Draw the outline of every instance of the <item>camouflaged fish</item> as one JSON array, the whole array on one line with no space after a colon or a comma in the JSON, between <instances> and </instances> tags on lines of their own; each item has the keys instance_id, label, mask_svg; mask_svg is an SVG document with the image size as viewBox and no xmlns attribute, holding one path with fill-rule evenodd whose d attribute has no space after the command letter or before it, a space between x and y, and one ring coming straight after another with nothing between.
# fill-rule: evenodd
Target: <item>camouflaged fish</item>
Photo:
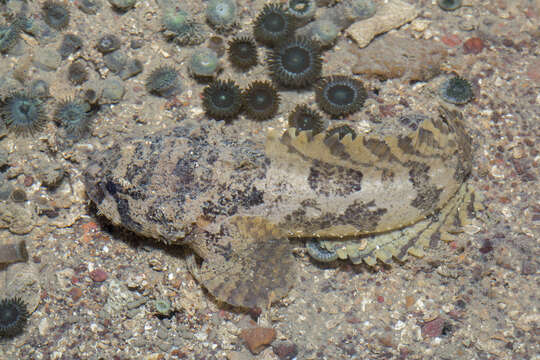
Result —
<instances>
[{"instance_id":1,"label":"camouflaged fish","mask_svg":"<svg viewBox=\"0 0 540 360\"><path fill-rule=\"evenodd\" d=\"M269 131L265 142L239 137L236 129L213 122L186 123L172 129L139 138L130 138L95 156L85 171L86 191L101 213L113 223L145 236L173 244L187 244L204 261L192 273L216 298L235 306L264 306L286 295L295 280L294 263L289 238L317 239L309 243L308 252L320 260L350 259L354 262L375 263L377 259L387 262L393 258L404 259L408 254L421 255L422 249L466 220L472 197L465 183L471 168L471 144L459 113L442 109L437 119L414 115L392 120L366 136L341 135L324 132L313 136L310 131L297 132L293 127L284 132Z\"/></svg>"}]
</instances>

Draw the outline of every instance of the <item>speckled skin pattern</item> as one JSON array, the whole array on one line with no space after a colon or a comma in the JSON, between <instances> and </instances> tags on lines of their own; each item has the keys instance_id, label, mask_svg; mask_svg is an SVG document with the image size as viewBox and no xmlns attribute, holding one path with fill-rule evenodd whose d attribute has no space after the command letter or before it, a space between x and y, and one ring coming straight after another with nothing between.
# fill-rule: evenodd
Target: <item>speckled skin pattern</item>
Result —
<instances>
[{"instance_id":1,"label":"speckled skin pattern","mask_svg":"<svg viewBox=\"0 0 540 360\"><path fill-rule=\"evenodd\" d=\"M455 199L463 199L467 193L464 183L471 169L471 144L459 113L443 109L434 119L423 116L402 117L364 136L327 137L325 132L313 136L308 132L269 130L265 141L241 137L226 126L215 122L183 123L176 128L139 138L129 138L94 156L85 173L87 192L101 213L114 223L142 235L174 244L188 244L204 261L194 275L216 298L236 306L263 306L286 295L294 280L293 259L288 238L320 238L324 248L342 252L339 257L372 263L378 258L385 261L392 257L402 258L418 248L418 230L389 242L388 234L398 231L403 235L409 227L421 224L424 230L439 222L435 214L444 213L445 204L451 204L453 214L459 206ZM334 241L340 248L331 248Z\"/></svg>"}]
</instances>

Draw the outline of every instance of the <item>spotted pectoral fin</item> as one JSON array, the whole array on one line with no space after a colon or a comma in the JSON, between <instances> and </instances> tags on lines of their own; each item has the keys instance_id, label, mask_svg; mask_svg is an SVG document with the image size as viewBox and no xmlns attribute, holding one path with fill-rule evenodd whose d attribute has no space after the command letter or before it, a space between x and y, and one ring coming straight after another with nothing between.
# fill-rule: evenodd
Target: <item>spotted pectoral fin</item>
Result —
<instances>
[{"instance_id":1,"label":"spotted pectoral fin","mask_svg":"<svg viewBox=\"0 0 540 360\"><path fill-rule=\"evenodd\" d=\"M228 223L228 229L229 235L219 240L219 246L213 246L202 249L195 243L193 247L198 254L204 253L204 260L200 268L196 269L194 275L201 284L213 295L219 300L234 306L245 307L265 307L285 296L292 286L295 279L294 262L291 246L286 236L273 225L261 218L255 217L237 217Z\"/></svg>"}]
</instances>

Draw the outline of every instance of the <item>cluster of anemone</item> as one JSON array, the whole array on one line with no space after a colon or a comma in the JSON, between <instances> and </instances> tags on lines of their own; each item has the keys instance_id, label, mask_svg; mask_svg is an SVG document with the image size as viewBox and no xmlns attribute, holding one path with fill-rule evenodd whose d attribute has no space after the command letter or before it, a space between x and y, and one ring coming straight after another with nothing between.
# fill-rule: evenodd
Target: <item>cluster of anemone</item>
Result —
<instances>
[{"instance_id":1,"label":"cluster of anemone","mask_svg":"<svg viewBox=\"0 0 540 360\"><path fill-rule=\"evenodd\" d=\"M240 88L233 80L221 81L223 80L216 80L204 88L202 96L204 110L209 117L219 120L231 119L237 116L243 109L248 118L261 121L269 119L277 113L280 102L280 97L272 83L268 81L254 81L242 92Z\"/></svg>"},{"instance_id":2,"label":"cluster of anemone","mask_svg":"<svg viewBox=\"0 0 540 360\"><path fill-rule=\"evenodd\" d=\"M334 76L321 78L322 70L322 50L321 43L313 38L320 38L327 46L334 41L339 31L337 27L322 23L313 25L307 36L295 36L296 26L306 19L312 19L316 3L310 0L290 0L287 9L281 4L266 4L258 15L254 22L253 34L254 39L270 47L267 61L272 80L283 87L300 89L316 84L316 99L320 108L334 118L339 118L359 111L368 95L361 81L345 76ZM210 117L218 119L230 119L239 114L242 107L248 118L259 120L269 119L277 113L279 106L279 96L274 86L269 82L254 82L242 94L240 102L239 90L232 80L226 81L219 80L205 87L202 96L204 109ZM258 60L257 47L255 41L248 36L235 36L228 44L229 61L236 68L245 72L256 65ZM314 134L324 131L324 122L320 114L303 105L297 107L289 116L289 125L301 131L310 129ZM190 70L193 74L194 65L190 63ZM215 62L206 62L212 65L218 62L216 57ZM200 66L203 71L207 68Z\"/></svg>"}]
</instances>

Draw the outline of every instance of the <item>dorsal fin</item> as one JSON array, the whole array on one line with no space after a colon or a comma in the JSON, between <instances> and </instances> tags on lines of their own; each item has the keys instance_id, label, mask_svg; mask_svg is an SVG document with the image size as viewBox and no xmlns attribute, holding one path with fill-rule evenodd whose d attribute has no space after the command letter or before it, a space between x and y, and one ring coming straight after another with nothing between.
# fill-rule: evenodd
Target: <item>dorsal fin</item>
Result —
<instances>
[{"instance_id":1,"label":"dorsal fin","mask_svg":"<svg viewBox=\"0 0 540 360\"><path fill-rule=\"evenodd\" d=\"M421 161L429 163L433 161L439 161L464 153L470 153L470 140L464 132L459 113L442 108L440 117L434 120L426 118L418 125L417 129L405 134L384 136L372 133L353 137L350 133L340 139L338 133L328 137L326 132L320 133L313 136L311 131L298 131L294 128L290 128L281 134L274 130L269 134L266 146L267 154L271 157L297 161L301 158L305 160L310 159L354 169L361 169L367 165L381 168L394 167L409 161Z\"/></svg>"}]
</instances>

